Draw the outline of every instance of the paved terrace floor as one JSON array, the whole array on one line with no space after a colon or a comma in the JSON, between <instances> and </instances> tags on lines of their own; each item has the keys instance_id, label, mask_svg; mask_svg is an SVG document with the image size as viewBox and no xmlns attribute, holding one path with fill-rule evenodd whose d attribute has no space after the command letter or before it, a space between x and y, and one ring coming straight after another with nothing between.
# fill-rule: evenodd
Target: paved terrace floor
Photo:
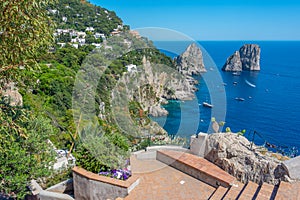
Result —
<instances>
[{"instance_id":1,"label":"paved terrace floor","mask_svg":"<svg viewBox=\"0 0 300 200\"><path fill-rule=\"evenodd\" d=\"M215 189L211 186L192 177L174 168L160 162L154 159L150 160L139 160L133 155L131 159L132 173L140 176L140 183L124 200L167 200L171 199L174 200L181 199L196 200L207 199L214 193Z\"/></svg>"}]
</instances>

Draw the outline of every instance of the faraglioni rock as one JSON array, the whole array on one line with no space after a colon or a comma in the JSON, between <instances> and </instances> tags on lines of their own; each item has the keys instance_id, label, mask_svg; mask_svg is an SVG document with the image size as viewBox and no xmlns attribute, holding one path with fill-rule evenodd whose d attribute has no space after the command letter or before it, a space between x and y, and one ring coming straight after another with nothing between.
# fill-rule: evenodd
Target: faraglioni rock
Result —
<instances>
[{"instance_id":1,"label":"faraglioni rock","mask_svg":"<svg viewBox=\"0 0 300 200\"><path fill-rule=\"evenodd\" d=\"M237 51L232 55L228 58L222 69L224 71L244 71L242 70L249 71L259 71L260 69L260 54L261 50L259 46L256 44L246 44L241 47L239 51Z\"/></svg>"},{"instance_id":2,"label":"faraglioni rock","mask_svg":"<svg viewBox=\"0 0 300 200\"><path fill-rule=\"evenodd\" d=\"M179 72L185 75L197 75L203 72L206 72L206 70L204 66L202 53L201 49L197 46L198 45L194 43L190 45L189 45L185 51L175 59L177 67Z\"/></svg>"}]
</instances>

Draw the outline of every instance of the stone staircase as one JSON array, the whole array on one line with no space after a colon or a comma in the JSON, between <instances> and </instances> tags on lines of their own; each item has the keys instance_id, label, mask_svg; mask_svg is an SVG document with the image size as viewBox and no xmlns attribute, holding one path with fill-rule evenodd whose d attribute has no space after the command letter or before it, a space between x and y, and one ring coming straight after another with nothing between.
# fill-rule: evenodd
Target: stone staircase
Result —
<instances>
[{"instance_id":1,"label":"stone staircase","mask_svg":"<svg viewBox=\"0 0 300 200\"><path fill-rule=\"evenodd\" d=\"M265 183L261 185L251 182L246 183L248 184L239 183L241 182L236 182L236 184L228 188L221 186L217 187L215 191L210 197L209 200L237 200L235 199L242 200L296 200L300 200L300 182L292 183L282 182L277 186L272 185Z\"/></svg>"},{"instance_id":2,"label":"stone staircase","mask_svg":"<svg viewBox=\"0 0 300 200\"><path fill-rule=\"evenodd\" d=\"M259 185L251 181L245 184L238 181L232 176L215 165L204 159L191 154L173 151L157 151L157 160L167 164L199 180L216 188L209 198L209 200L278 200L300 200L300 182L289 183L287 182L282 182L277 186L272 185L265 183Z\"/></svg>"}]
</instances>

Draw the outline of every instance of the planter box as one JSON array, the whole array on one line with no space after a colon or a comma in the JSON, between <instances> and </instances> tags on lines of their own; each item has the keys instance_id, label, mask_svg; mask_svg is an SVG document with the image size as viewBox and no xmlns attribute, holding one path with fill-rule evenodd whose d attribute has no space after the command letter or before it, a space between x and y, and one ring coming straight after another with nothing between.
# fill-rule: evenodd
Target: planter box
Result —
<instances>
[{"instance_id":1,"label":"planter box","mask_svg":"<svg viewBox=\"0 0 300 200\"><path fill-rule=\"evenodd\" d=\"M88 171L82 168L78 167L73 167L73 180L75 199L86 200L98 200L115 199L119 197L123 198L127 196L139 183L139 178L133 175L125 181L99 175Z\"/></svg>"}]
</instances>

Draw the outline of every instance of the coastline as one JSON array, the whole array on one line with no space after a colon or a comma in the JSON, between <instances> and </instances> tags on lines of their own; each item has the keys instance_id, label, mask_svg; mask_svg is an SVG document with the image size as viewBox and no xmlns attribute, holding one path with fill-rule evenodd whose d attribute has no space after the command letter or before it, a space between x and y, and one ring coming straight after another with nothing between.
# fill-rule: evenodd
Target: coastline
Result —
<instances>
[{"instance_id":1,"label":"coastline","mask_svg":"<svg viewBox=\"0 0 300 200\"><path fill-rule=\"evenodd\" d=\"M260 43L262 47L262 68L261 72L243 72L242 77L233 77L229 72L220 72L224 80L227 84L226 89L228 104L226 123L225 127L229 126L235 133L242 129L247 129L246 137L251 140L253 136L248 133L255 130L261 133L265 139L255 136L255 144L263 145L266 140L275 145L282 147L287 146L300 148L300 142L297 136L297 121L298 117L295 110L300 110L299 106L292 103L286 104L294 107L286 107L282 106L281 102L290 101L294 99L300 99L296 92L299 74L296 67L300 60L294 57L292 52L298 52L293 50L300 49L300 42L272 42L269 41ZM187 134L185 130L179 130L181 115L180 106L174 107L167 105L166 108L171 115L166 118L156 118L155 121L158 121L171 135L175 134L186 137L197 133L201 131L206 133L210 122L210 109L200 109L201 114L199 122L199 126L196 132ZM219 71L227 55L239 46L244 41L224 42L204 42L200 43L211 55L216 63ZM196 87L200 90L196 94L198 100L201 104L202 101L209 100L209 93L205 87L205 83L201 83ZM237 102L233 100L238 96L246 98L245 102ZM252 88L246 85L245 80L255 84L258 88ZM235 86L231 85L235 80L241 84ZM279 58L279 54L283 53L280 48L285 49L285 53ZM283 66L289 66L290 70L285 70ZM288 88L284 87L284 83L291 86ZM190 101L185 101L184 104L190 104ZM273 60L274 55L279 59ZM283 91L287 97L281 95ZM225 49L222 51L217 51L217 49ZM193 110L190 110L189 113L193 114ZM285 90L291 91L287 94ZM285 134L283 139L281 134ZM242 114L239 110L243 110Z\"/></svg>"}]
</instances>

